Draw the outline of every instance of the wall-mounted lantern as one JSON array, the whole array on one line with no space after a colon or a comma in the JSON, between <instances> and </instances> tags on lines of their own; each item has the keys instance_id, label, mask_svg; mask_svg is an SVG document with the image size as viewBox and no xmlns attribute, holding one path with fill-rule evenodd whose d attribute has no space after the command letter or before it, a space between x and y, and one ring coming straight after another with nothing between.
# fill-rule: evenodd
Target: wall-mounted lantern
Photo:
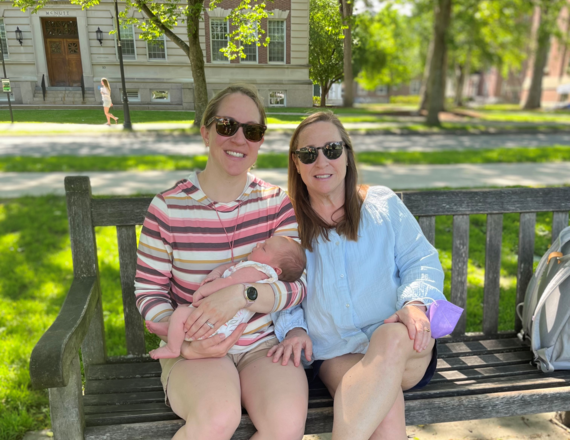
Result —
<instances>
[{"instance_id":1,"label":"wall-mounted lantern","mask_svg":"<svg viewBox=\"0 0 570 440\"><path fill-rule=\"evenodd\" d=\"M102 47L103 37L103 32L101 31L99 27L98 28L96 31L96 38L99 42Z\"/></svg>"},{"instance_id":2,"label":"wall-mounted lantern","mask_svg":"<svg viewBox=\"0 0 570 440\"><path fill-rule=\"evenodd\" d=\"M20 30L18 26L15 32L16 36L16 38L22 46L23 42L23 34L21 30Z\"/></svg>"}]
</instances>

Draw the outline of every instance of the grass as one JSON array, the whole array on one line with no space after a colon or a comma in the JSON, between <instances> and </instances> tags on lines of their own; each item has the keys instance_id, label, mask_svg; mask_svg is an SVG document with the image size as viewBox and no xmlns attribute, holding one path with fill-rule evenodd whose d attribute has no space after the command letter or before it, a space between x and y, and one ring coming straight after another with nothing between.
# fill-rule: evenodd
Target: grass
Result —
<instances>
[{"instance_id":1,"label":"grass","mask_svg":"<svg viewBox=\"0 0 570 440\"><path fill-rule=\"evenodd\" d=\"M56 196L35 197L26 197L0 202L0 271L3 275L0 279L0 334L2 338L0 353L3 361L0 365L0 400L3 408L0 412L0 440L19 440L27 430L38 430L49 427L47 391L31 390L28 368L30 352L43 333L55 319L72 280L71 252L68 231L65 198ZM112 356L126 354L116 233L113 227L97 227L96 231L103 302L106 339L108 354ZM468 279L467 332L481 331L485 253L486 216L482 215L471 216ZM518 215L505 215L502 246L501 293L499 330L513 330L514 320L515 286L517 266ZM452 217L438 217L436 221L436 243L445 272L445 293L449 298L452 236ZM535 255L543 255L550 242L551 214L539 213L537 217ZM156 340L147 335L147 349L156 346Z\"/></svg>"},{"instance_id":2,"label":"grass","mask_svg":"<svg viewBox=\"0 0 570 440\"><path fill-rule=\"evenodd\" d=\"M155 156L58 156L46 157L4 156L0 157L0 172L54 172L109 171L136 171L159 170L166 171L200 169L204 169L207 159L206 155L192 156L171 156L157 155ZM362 152L356 154L359 164L376 165L409 164L463 164L543 162L555 162L570 161L570 146L553 146L537 148L505 148L463 151L405 152ZM259 154L256 168L287 168L288 164L287 154L271 153L273 154Z\"/></svg>"}]
</instances>

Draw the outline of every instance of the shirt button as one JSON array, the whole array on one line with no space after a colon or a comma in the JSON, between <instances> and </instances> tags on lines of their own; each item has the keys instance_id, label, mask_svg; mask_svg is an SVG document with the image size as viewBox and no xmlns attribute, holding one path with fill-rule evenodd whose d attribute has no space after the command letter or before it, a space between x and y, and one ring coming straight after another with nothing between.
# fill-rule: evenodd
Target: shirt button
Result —
<instances>
[{"instance_id":1,"label":"shirt button","mask_svg":"<svg viewBox=\"0 0 570 440\"><path fill-rule=\"evenodd\" d=\"M339 241L337 241L334 243L338 246L339 245Z\"/></svg>"},{"instance_id":2,"label":"shirt button","mask_svg":"<svg viewBox=\"0 0 570 440\"><path fill-rule=\"evenodd\" d=\"M349 308L351 306L348 304L346 304L346 307Z\"/></svg>"},{"instance_id":3,"label":"shirt button","mask_svg":"<svg viewBox=\"0 0 570 440\"><path fill-rule=\"evenodd\" d=\"M341 274L340 277L343 278L344 278L344 274Z\"/></svg>"}]
</instances>

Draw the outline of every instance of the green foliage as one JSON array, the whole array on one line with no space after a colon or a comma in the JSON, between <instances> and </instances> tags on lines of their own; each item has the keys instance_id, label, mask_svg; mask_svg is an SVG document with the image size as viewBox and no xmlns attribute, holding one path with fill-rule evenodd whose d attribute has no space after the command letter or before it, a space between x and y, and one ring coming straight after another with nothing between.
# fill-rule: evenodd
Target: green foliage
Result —
<instances>
[{"instance_id":1,"label":"green foliage","mask_svg":"<svg viewBox=\"0 0 570 440\"><path fill-rule=\"evenodd\" d=\"M313 106L318 107L321 105L321 97L317 96L313 96Z\"/></svg>"},{"instance_id":2,"label":"green foliage","mask_svg":"<svg viewBox=\"0 0 570 440\"><path fill-rule=\"evenodd\" d=\"M374 14L367 12L360 14L357 19L357 25L354 32L356 41L354 53L355 72L359 72L356 80L365 89L372 90L381 85L394 86L408 82L422 72L422 61L420 57L420 41L415 31L417 22L411 18L403 15L388 3L381 10Z\"/></svg>"},{"instance_id":3,"label":"green foliage","mask_svg":"<svg viewBox=\"0 0 570 440\"><path fill-rule=\"evenodd\" d=\"M332 84L339 82L343 79L343 32L342 18L339 11L338 0L310 0L309 29L309 49L310 79L316 84L320 84L322 88L322 93L326 95Z\"/></svg>"},{"instance_id":4,"label":"green foliage","mask_svg":"<svg viewBox=\"0 0 570 440\"><path fill-rule=\"evenodd\" d=\"M402 96L390 96L390 104L407 104L417 106L420 104L420 98L422 98L418 95L404 95Z\"/></svg>"}]
</instances>

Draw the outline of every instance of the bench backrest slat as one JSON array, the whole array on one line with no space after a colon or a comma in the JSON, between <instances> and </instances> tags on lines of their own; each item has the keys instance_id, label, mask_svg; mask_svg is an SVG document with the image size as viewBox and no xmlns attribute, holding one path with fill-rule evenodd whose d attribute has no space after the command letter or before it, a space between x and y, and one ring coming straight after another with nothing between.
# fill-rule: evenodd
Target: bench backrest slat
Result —
<instances>
[{"instance_id":1,"label":"bench backrest slat","mask_svg":"<svg viewBox=\"0 0 570 440\"><path fill-rule=\"evenodd\" d=\"M137 197L135 198L94 199L92 200L92 208L93 226L107 226L130 225L139 225L143 223L146 213L153 198L147 197Z\"/></svg>"},{"instance_id":2,"label":"bench backrest slat","mask_svg":"<svg viewBox=\"0 0 570 440\"><path fill-rule=\"evenodd\" d=\"M535 240L536 213L524 213L520 215L519 234L517 275L516 304L523 302L527 287L533 274L533 267ZM522 321L515 312L515 331L519 332L522 327Z\"/></svg>"},{"instance_id":3,"label":"bench backrest slat","mask_svg":"<svg viewBox=\"0 0 570 440\"><path fill-rule=\"evenodd\" d=\"M134 283L137 259L137 247L135 226L117 226L117 232L120 267L120 272L125 325L127 354L132 355L142 355L147 353L145 343L143 322L136 305Z\"/></svg>"},{"instance_id":4,"label":"bench backrest slat","mask_svg":"<svg viewBox=\"0 0 570 440\"><path fill-rule=\"evenodd\" d=\"M469 238L469 215L456 215L453 219L453 234L452 257L451 297L451 301L455 304L465 309L467 301L467 276L468 260ZM453 333L454 336L464 334L466 326L466 313L463 313Z\"/></svg>"},{"instance_id":5,"label":"bench backrest slat","mask_svg":"<svg viewBox=\"0 0 570 440\"><path fill-rule=\"evenodd\" d=\"M484 282L483 319L483 333L487 335L495 334L498 332L499 312L500 282L501 254L503 219L503 214L490 214L487 216L486 237L485 276Z\"/></svg>"},{"instance_id":6,"label":"bench backrest slat","mask_svg":"<svg viewBox=\"0 0 570 440\"><path fill-rule=\"evenodd\" d=\"M435 246L435 216L420 216L418 221L423 233L432 246Z\"/></svg>"},{"instance_id":7,"label":"bench backrest slat","mask_svg":"<svg viewBox=\"0 0 570 440\"><path fill-rule=\"evenodd\" d=\"M563 229L568 226L569 220L569 211L563 212L553 212L552 231L552 240L555 240Z\"/></svg>"},{"instance_id":8,"label":"bench backrest slat","mask_svg":"<svg viewBox=\"0 0 570 440\"><path fill-rule=\"evenodd\" d=\"M564 188L528 188L456 191L427 191L403 193L403 201L410 211L417 216L441 215L513 213L558 211L570 212L570 187Z\"/></svg>"}]
</instances>

